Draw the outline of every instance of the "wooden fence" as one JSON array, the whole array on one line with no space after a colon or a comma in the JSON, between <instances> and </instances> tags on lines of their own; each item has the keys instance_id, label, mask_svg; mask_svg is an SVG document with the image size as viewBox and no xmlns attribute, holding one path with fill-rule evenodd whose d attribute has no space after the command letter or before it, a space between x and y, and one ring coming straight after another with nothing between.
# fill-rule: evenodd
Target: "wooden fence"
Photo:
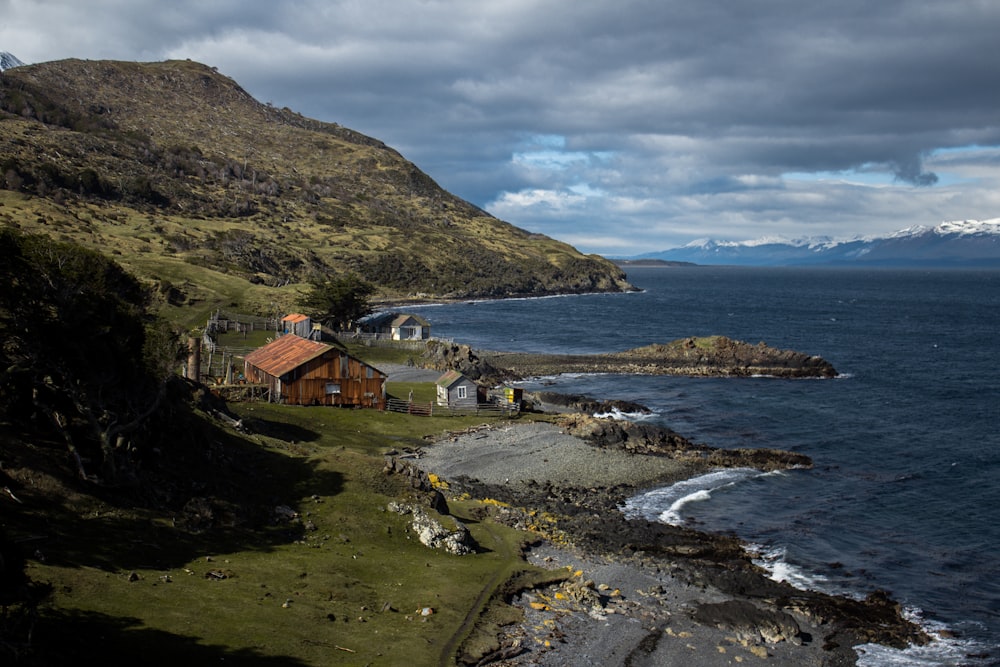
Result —
<instances>
[{"instance_id":1,"label":"wooden fence","mask_svg":"<svg viewBox=\"0 0 1000 667\"><path fill-rule=\"evenodd\" d=\"M386 404L387 411L425 416L479 416L502 417L514 417L518 415L518 406L514 405L510 406L492 403L480 404L474 407L462 408L456 408L439 405L434 402L415 402L389 398Z\"/></svg>"},{"instance_id":2,"label":"wooden fence","mask_svg":"<svg viewBox=\"0 0 1000 667\"><path fill-rule=\"evenodd\" d=\"M207 384L232 384L239 380L244 370L242 361L236 362L236 358L244 357L256 348L250 347L226 347L213 345L211 347L203 345L201 356L201 376Z\"/></svg>"},{"instance_id":3,"label":"wooden fence","mask_svg":"<svg viewBox=\"0 0 1000 667\"><path fill-rule=\"evenodd\" d=\"M234 331L250 331L261 330L276 331L280 330L280 322L278 318L226 313L221 311L217 311L210 316L206 327L207 331L223 332Z\"/></svg>"},{"instance_id":4,"label":"wooden fence","mask_svg":"<svg viewBox=\"0 0 1000 667\"><path fill-rule=\"evenodd\" d=\"M423 340L408 339L400 340L393 339L387 334L380 334L345 332L338 332L333 335L342 343L358 343L367 347L390 348L403 349L417 351L425 350L428 340Z\"/></svg>"}]
</instances>

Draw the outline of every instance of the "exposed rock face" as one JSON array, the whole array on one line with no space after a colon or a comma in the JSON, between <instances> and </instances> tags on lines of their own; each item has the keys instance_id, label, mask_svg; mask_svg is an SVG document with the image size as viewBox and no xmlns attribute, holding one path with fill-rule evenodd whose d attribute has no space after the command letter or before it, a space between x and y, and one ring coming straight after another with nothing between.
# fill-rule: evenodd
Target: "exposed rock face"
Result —
<instances>
[{"instance_id":1,"label":"exposed rock face","mask_svg":"<svg viewBox=\"0 0 1000 667\"><path fill-rule=\"evenodd\" d=\"M412 514L411 528L422 544L431 548L442 549L456 555L463 555L474 553L475 545L466 527L459 521L453 517L445 517L454 524L454 529L447 528L439 521L431 516L419 506L401 504L394 501L388 504L388 510L405 515Z\"/></svg>"},{"instance_id":2,"label":"exposed rock face","mask_svg":"<svg viewBox=\"0 0 1000 667\"><path fill-rule=\"evenodd\" d=\"M761 642L773 644L783 641L801 643L799 625L790 614L773 609L763 609L746 600L731 600L719 603L701 603L692 613L693 618L700 623L733 631L739 640L750 642Z\"/></svg>"},{"instance_id":3,"label":"exposed rock face","mask_svg":"<svg viewBox=\"0 0 1000 667\"><path fill-rule=\"evenodd\" d=\"M498 384L506 380L515 379L515 375L504 369L497 367L487 359L480 357L469 345L450 343L436 340L428 342L424 355L426 365L443 372L449 370L456 370L465 376L481 385L493 385Z\"/></svg>"},{"instance_id":4,"label":"exposed rock face","mask_svg":"<svg viewBox=\"0 0 1000 667\"><path fill-rule=\"evenodd\" d=\"M596 418L588 415L574 414L565 416L559 421L559 425L569 433L597 447L618 449L634 454L665 456L681 459L699 459L709 467L750 467L765 471L812 467L812 460L806 455L774 449L717 449L706 445L694 443L668 428L650 424L603 418Z\"/></svg>"},{"instance_id":5,"label":"exposed rock face","mask_svg":"<svg viewBox=\"0 0 1000 667\"><path fill-rule=\"evenodd\" d=\"M547 391L532 392L527 398L537 404L560 409L564 408L571 412L577 412L591 414L601 414L618 412L624 414L651 414L649 408L638 403L616 399L606 400L598 400L585 395L577 394L564 394Z\"/></svg>"},{"instance_id":6,"label":"exposed rock face","mask_svg":"<svg viewBox=\"0 0 1000 667\"><path fill-rule=\"evenodd\" d=\"M585 440L595 446L620 449L637 454L668 455L673 456L684 453L707 452L710 448L703 445L696 445L686 438L667 428L654 425L603 418L598 418L582 414L566 415L558 424L569 433Z\"/></svg>"}]
</instances>

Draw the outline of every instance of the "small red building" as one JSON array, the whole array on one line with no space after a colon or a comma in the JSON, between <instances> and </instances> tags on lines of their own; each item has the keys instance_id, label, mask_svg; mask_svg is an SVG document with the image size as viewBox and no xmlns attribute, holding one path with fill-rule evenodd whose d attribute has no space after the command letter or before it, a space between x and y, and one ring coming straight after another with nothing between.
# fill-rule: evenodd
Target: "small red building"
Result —
<instances>
[{"instance_id":1,"label":"small red building","mask_svg":"<svg viewBox=\"0 0 1000 667\"><path fill-rule=\"evenodd\" d=\"M290 334L285 335L247 355L244 359L244 373L248 383L268 385L271 401L297 405L333 405L384 409L386 374L335 347Z\"/></svg>"}]
</instances>

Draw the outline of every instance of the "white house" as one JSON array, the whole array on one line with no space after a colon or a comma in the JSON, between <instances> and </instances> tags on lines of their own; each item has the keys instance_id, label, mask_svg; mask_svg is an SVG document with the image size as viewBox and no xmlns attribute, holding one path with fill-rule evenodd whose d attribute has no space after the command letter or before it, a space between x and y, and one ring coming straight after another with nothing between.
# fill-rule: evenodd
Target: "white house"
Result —
<instances>
[{"instance_id":1,"label":"white house","mask_svg":"<svg viewBox=\"0 0 1000 667\"><path fill-rule=\"evenodd\" d=\"M364 331L397 340L427 340L430 336L430 323L424 318L418 315L392 312L384 312L372 316L363 321L362 326Z\"/></svg>"}]
</instances>

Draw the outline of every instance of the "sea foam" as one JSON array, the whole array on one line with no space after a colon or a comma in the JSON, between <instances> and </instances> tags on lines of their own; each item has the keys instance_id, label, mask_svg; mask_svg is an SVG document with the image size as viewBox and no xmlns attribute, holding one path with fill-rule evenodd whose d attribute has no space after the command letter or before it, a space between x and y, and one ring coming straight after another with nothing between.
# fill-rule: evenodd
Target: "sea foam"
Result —
<instances>
[{"instance_id":1,"label":"sea foam","mask_svg":"<svg viewBox=\"0 0 1000 667\"><path fill-rule=\"evenodd\" d=\"M719 470L678 482L670 486L651 490L628 499L621 509L628 518L640 518L675 525L685 523L681 513L684 507L692 503L708 500L714 492L733 486L741 481L765 474L754 468L734 468Z\"/></svg>"}]
</instances>

